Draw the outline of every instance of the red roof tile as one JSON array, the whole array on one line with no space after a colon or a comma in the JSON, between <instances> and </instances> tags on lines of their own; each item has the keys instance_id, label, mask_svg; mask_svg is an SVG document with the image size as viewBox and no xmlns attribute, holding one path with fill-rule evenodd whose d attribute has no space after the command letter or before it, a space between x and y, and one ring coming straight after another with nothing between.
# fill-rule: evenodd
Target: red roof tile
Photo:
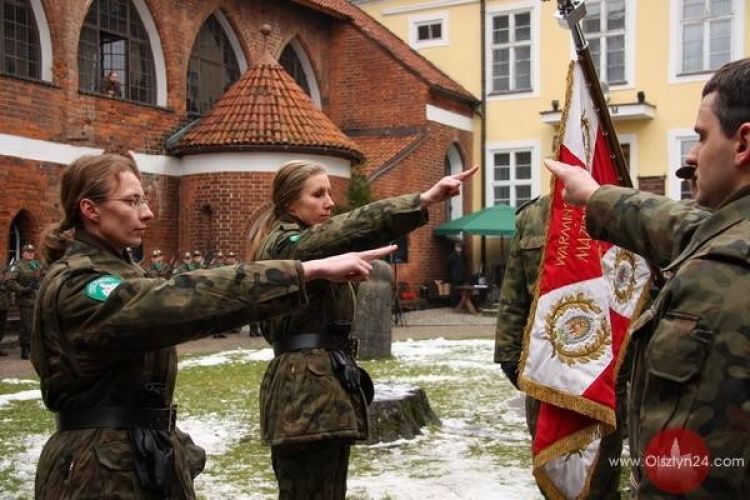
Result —
<instances>
[{"instance_id":1,"label":"red roof tile","mask_svg":"<svg viewBox=\"0 0 750 500\"><path fill-rule=\"evenodd\" d=\"M257 65L246 71L214 105L208 113L201 118L168 147L173 154L192 154L209 151L248 150L271 150L278 149L343 157L360 161L364 158L357 145L350 139L319 109L314 106L309 97L279 63L267 54Z\"/></svg>"},{"instance_id":2,"label":"red roof tile","mask_svg":"<svg viewBox=\"0 0 750 500\"><path fill-rule=\"evenodd\" d=\"M339 18L344 17L349 18L353 25L365 35L380 45L409 70L432 86L475 104L479 102L476 97L418 53L402 40L357 6L351 4L346 0L292 0L298 3Z\"/></svg>"}]
</instances>

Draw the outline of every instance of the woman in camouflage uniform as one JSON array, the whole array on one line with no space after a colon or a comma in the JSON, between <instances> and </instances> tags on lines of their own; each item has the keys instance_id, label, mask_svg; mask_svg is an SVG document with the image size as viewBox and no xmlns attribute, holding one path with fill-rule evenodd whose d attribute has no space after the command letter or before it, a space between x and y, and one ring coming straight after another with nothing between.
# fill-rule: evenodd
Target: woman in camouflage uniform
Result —
<instances>
[{"instance_id":1,"label":"woman in camouflage uniform","mask_svg":"<svg viewBox=\"0 0 750 500\"><path fill-rule=\"evenodd\" d=\"M263 323L263 334L273 345L276 356L269 366L262 382L260 398L262 440L272 446L272 460L281 499L344 499L346 490L346 477L351 443L367 438L366 402L360 381L361 373L353 360L347 339L354 314L355 295L350 284L316 283L310 287L311 303L299 313ZM251 233L254 258L264 259L289 258L320 258L337 252L367 249L388 242L427 222L426 208L459 193L462 182L476 171L476 167L460 174L443 178L428 191L382 200L332 218L333 206L330 182L323 166L301 161L288 162L278 172L273 180L272 206L256 223Z\"/></svg>"},{"instance_id":2,"label":"woman in camouflage uniform","mask_svg":"<svg viewBox=\"0 0 750 500\"><path fill-rule=\"evenodd\" d=\"M176 413L172 403L176 372L175 344L298 308L307 301L304 281L314 279L366 278L370 266L366 259L386 253L382 251L363 256L353 254L314 262L275 261L185 273L170 280L146 278L141 268L129 261L126 248L140 245L147 225L153 217L144 196L139 173L131 158L115 155L81 157L65 170L60 184L64 219L45 236L43 252L51 266L39 289L32 343L32 362L39 375L44 403L56 415L57 431L46 443L37 466L36 498L194 498L193 479L203 468L206 454L175 426Z\"/></svg>"}]
</instances>

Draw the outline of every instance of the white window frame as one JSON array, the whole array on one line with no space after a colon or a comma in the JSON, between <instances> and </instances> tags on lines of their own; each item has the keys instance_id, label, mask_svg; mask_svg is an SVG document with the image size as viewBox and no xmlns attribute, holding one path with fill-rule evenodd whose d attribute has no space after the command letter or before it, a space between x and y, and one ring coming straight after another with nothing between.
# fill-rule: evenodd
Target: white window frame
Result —
<instances>
[{"instance_id":1,"label":"white window frame","mask_svg":"<svg viewBox=\"0 0 750 500\"><path fill-rule=\"evenodd\" d=\"M505 5L501 8L489 8L486 14L485 25L486 54L485 69L486 80L485 84L487 101L496 101L525 99L538 97L540 92L539 57L539 45L542 41L542 33L540 27L540 15L541 1L525 1L513 4ZM493 84L492 61L491 53L493 48L492 35L493 18L499 15L506 15L510 16L522 12L530 11L530 22L531 34L530 38L531 82L531 90L511 91L507 93L493 93Z\"/></svg>"},{"instance_id":2,"label":"white window frame","mask_svg":"<svg viewBox=\"0 0 750 500\"><path fill-rule=\"evenodd\" d=\"M625 82L609 86L610 90L623 90L635 88L635 68L636 40L635 29L637 2L625 0L625 19L624 34L625 40L624 44L625 54ZM610 32L599 32L599 38L602 38ZM606 4L609 0L600 0L600 4L604 3ZM591 35L586 35L587 39ZM600 47L604 46L600 42Z\"/></svg>"},{"instance_id":3,"label":"white window frame","mask_svg":"<svg viewBox=\"0 0 750 500\"><path fill-rule=\"evenodd\" d=\"M511 179L507 181L496 181L494 177L494 155L500 153L506 153L531 152L531 177L528 181L531 187L531 199L539 196L541 183L540 179L541 163L540 150L541 152L541 145L540 141L535 140L531 141L521 141L488 143L486 150L486 161L485 168L487 173L485 191L486 195L485 199L486 209L495 205L494 187L508 185L512 188L519 184L515 182L513 169L511 169ZM511 206L515 206L515 191L511 188L510 197L510 202Z\"/></svg>"},{"instance_id":4,"label":"white window frame","mask_svg":"<svg viewBox=\"0 0 750 500\"><path fill-rule=\"evenodd\" d=\"M410 46L415 49L419 49L431 47L446 46L450 45L449 38L449 13L445 11L426 14L409 16L408 20L409 26L409 34ZM441 37L439 38L421 41L418 38L418 27L425 25L431 25L434 24L441 24Z\"/></svg>"},{"instance_id":5,"label":"white window frame","mask_svg":"<svg viewBox=\"0 0 750 500\"><path fill-rule=\"evenodd\" d=\"M668 131L668 171L665 191L668 197L679 201L681 198L681 181L675 175L676 170L682 166L680 161L681 157L681 145L684 141L691 140L695 141L700 139L693 129L684 128L686 129L672 129Z\"/></svg>"},{"instance_id":6,"label":"white window frame","mask_svg":"<svg viewBox=\"0 0 750 500\"><path fill-rule=\"evenodd\" d=\"M712 70L699 73L682 74L682 47L683 32L681 23L683 0L670 0L670 38L669 70L668 79L669 83L697 82L708 80L713 74ZM745 19L745 0L732 0L733 14L731 32L732 39L731 46L730 60L735 60L742 57L745 37L744 29Z\"/></svg>"}]
</instances>

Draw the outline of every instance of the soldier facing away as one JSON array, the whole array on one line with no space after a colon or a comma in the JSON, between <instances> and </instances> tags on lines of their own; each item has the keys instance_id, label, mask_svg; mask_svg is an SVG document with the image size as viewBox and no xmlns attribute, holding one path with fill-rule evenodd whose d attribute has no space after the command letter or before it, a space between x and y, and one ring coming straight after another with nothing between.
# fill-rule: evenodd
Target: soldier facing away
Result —
<instances>
[{"instance_id":1,"label":"soldier facing away","mask_svg":"<svg viewBox=\"0 0 750 500\"><path fill-rule=\"evenodd\" d=\"M674 455L677 436L695 436L707 450L705 470L689 466L669 471L689 484L676 492L683 498L750 498L750 464L747 457L750 446L750 312L747 301L750 285L750 57L723 65L705 85L694 128L700 139L687 156L687 163L695 166L695 196L697 203L715 211L696 217L696 210L663 197L645 194L632 189L598 185L584 169L546 159L547 167L564 182L566 201L586 205L586 223L590 235L634 251L660 265L668 279L651 306L632 326L633 371L628 409L628 425L631 455L641 461L633 470L632 480L638 497L649 498L675 497L666 491L663 477L648 466L664 456L653 454L655 449ZM690 485L692 474L707 474ZM697 454L700 465L704 457Z\"/></svg>"},{"instance_id":2,"label":"soldier facing away","mask_svg":"<svg viewBox=\"0 0 750 500\"><path fill-rule=\"evenodd\" d=\"M44 403L55 415L57 430L46 443L38 461L35 489L36 499L74 498L194 498L193 478L204 468L205 452L176 427L176 410L172 403L177 368L175 345L247 322L296 310L308 302L304 282L318 279L365 279L372 267L367 260L384 256L395 247L307 262L274 261L186 273L168 280L146 278L141 268L129 261L125 248L139 245L153 215L146 202L137 167L130 157L106 155L81 157L63 171L61 185L62 220L44 239L44 254L51 266L39 289L33 335L31 359L38 374Z\"/></svg>"},{"instance_id":3,"label":"soldier facing away","mask_svg":"<svg viewBox=\"0 0 750 500\"><path fill-rule=\"evenodd\" d=\"M34 306L38 290L45 271L45 266L36 257L34 244L27 244L22 247L21 260L12 267L7 280L7 286L15 293L16 303L19 309L20 317L19 343L21 350L20 358L29 360L31 334Z\"/></svg>"}]
</instances>

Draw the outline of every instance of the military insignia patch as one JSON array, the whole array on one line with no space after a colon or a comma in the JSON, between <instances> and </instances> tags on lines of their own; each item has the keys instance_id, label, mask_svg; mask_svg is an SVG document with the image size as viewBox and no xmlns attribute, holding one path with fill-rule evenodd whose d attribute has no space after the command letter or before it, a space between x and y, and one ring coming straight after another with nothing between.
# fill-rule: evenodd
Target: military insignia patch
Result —
<instances>
[{"instance_id":1,"label":"military insignia patch","mask_svg":"<svg viewBox=\"0 0 750 500\"><path fill-rule=\"evenodd\" d=\"M576 363L586 363L600 358L605 352L605 347L611 343L608 323L602 320L602 310L592 299L587 297L582 293L565 295L553 305L550 312L545 319L545 339L551 343L556 356L563 362L570 366Z\"/></svg>"},{"instance_id":2,"label":"military insignia patch","mask_svg":"<svg viewBox=\"0 0 750 500\"><path fill-rule=\"evenodd\" d=\"M121 278L111 275L107 275L98 278L88 283L85 288L85 295L94 300L103 302L106 301L111 292L123 281Z\"/></svg>"}]
</instances>

